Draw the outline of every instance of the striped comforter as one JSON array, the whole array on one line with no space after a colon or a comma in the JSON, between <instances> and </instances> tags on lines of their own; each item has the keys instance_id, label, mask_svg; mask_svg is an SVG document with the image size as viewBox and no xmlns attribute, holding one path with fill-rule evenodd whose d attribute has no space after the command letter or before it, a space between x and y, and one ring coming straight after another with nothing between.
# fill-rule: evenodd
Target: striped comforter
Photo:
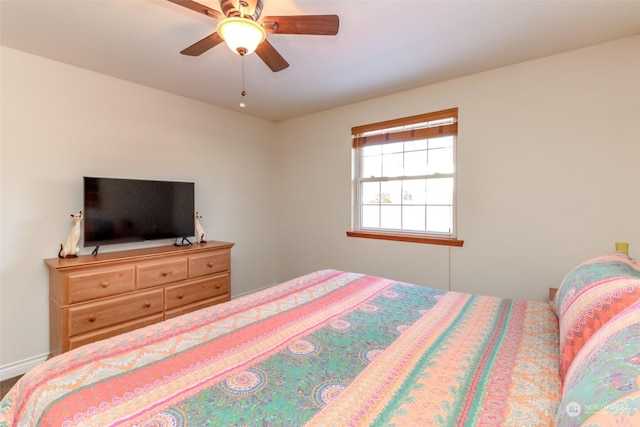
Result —
<instances>
[{"instance_id":1,"label":"striped comforter","mask_svg":"<svg viewBox=\"0 0 640 427\"><path fill-rule=\"evenodd\" d=\"M254 294L83 347L50 360L26 374L0 403L0 425L102 426L113 425L157 426L246 425L250 426L429 425L451 425L552 426L560 399L557 320L548 304L516 301L438 290L366 275L325 269Z\"/></svg>"}]
</instances>

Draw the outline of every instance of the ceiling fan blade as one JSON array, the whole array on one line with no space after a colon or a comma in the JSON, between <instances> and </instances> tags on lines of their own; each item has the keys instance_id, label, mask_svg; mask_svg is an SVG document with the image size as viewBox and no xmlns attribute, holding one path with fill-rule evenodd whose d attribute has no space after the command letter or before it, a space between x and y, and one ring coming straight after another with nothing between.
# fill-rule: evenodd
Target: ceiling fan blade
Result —
<instances>
[{"instance_id":1,"label":"ceiling fan blade","mask_svg":"<svg viewBox=\"0 0 640 427\"><path fill-rule=\"evenodd\" d=\"M268 40L264 40L258 47L255 52L272 71L275 72L281 71L289 66L288 62L284 59L276 49L270 44Z\"/></svg>"},{"instance_id":2,"label":"ceiling fan blade","mask_svg":"<svg viewBox=\"0 0 640 427\"><path fill-rule=\"evenodd\" d=\"M214 18L219 20L222 18L224 18L220 12L207 6L201 4L191 0L167 0L169 1L197 12Z\"/></svg>"},{"instance_id":3,"label":"ceiling fan blade","mask_svg":"<svg viewBox=\"0 0 640 427\"><path fill-rule=\"evenodd\" d=\"M185 55L194 56L198 56L219 44L224 41L217 32L215 32L181 51L180 53Z\"/></svg>"},{"instance_id":4,"label":"ceiling fan blade","mask_svg":"<svg viewBox=\"0 0 640 427\"><path fill-rule=\"evenodd\" d=\"M295 34L318 35L337 35L339 27L339 17L336 15L302 15L298 16L269 16L264 18L262 24L267 33L278 34Z\"/></svg>"}]
</instances>

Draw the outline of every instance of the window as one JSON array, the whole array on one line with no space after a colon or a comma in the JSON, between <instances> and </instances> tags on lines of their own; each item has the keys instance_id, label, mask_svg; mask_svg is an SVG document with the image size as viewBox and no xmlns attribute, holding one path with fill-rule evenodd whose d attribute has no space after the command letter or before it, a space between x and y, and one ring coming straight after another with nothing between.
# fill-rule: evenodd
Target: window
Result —
<instances>
[{"instance_id":1,"label":"window","mask_svg":"<svg viewBox=\"0 0 640 427\"><path fill-rule=\"evenodd\" d=\"M346 234L356 237L367 237L461 246L463 242L456 239L455 226L455 171L457 124L457 108L356 127L352 128L354 156L354 181L353 230Z\"/></svg>"}]
</instances>

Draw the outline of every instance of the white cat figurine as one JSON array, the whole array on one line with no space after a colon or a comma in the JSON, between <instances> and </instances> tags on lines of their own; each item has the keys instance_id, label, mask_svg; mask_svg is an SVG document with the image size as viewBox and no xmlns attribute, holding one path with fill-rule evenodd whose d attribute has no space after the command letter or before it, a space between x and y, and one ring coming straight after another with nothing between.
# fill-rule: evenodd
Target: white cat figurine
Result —
<instances>
[{"instance_id":1,"label":"white cat figurine","mask_svg":"<svg viewBox=\"0 0 640 427\"><path fill-rule=\"evenodd\" d=\"M79 250L78 244L80 237L81 232L80 225L83 217L82 210L78 214L70 214L74 221L74 224L69 234L66 239L65 243L60 245L59 258L74 258L78 256Z\"/></svg>"},{"instance_id":2,"label":"white cat figurine","mask_svg":"<svg viewBox=\"0 0 640 427\"><path fill-rule=\"evenodd\" d=\"M202 217L197 211L196 213L195 228L196 240L197 238L197 243L206 243L205 236L205 232L199 221Z\"/></svg>"}]
</instances>

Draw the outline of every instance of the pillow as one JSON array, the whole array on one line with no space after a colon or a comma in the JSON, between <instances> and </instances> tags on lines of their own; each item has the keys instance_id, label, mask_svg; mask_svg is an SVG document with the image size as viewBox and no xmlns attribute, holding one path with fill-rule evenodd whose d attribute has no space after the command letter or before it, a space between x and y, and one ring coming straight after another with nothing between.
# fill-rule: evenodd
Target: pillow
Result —
<instances>
[{"instance_id":1,"label":"pillow","mask_svg":"<svg viewBox=\"0 0 640 427\"><path fill-rule=\"evenodd\" d=\"M563 394L556 418L556 426L640 426L640 300L617 315L595 333L577 354L566 375Z\"/></svg>"},{"instance_id":2,"label":"pillow","mask_svg":"<svg viewBox=\"0 0 640 427\"><path fill-rule=\"evenodd\" d=\"M624 276L631 276L640 278L640 266L637 261L633 260L623 253L617 252L601 255L589 260L579 265L569 272L562 282L558 289L552 302L552 306L557 315L560 316L579 294L582 289L593 283L603 279Z\"/></svg>"},{"instance_id":3,"label":"pillow","mask_svg":"<svg viewBox=\"0 0 640 427\"><path fill-rule=\"evenodd\" d=\"M563 379L575 355L596 331L617 314L640 299L640 266L636 261L621 253L613 253L600 256L581 264L569 273L561 284L552 304L559 318L560 374Z\"/></svg>"}]
</instances>

